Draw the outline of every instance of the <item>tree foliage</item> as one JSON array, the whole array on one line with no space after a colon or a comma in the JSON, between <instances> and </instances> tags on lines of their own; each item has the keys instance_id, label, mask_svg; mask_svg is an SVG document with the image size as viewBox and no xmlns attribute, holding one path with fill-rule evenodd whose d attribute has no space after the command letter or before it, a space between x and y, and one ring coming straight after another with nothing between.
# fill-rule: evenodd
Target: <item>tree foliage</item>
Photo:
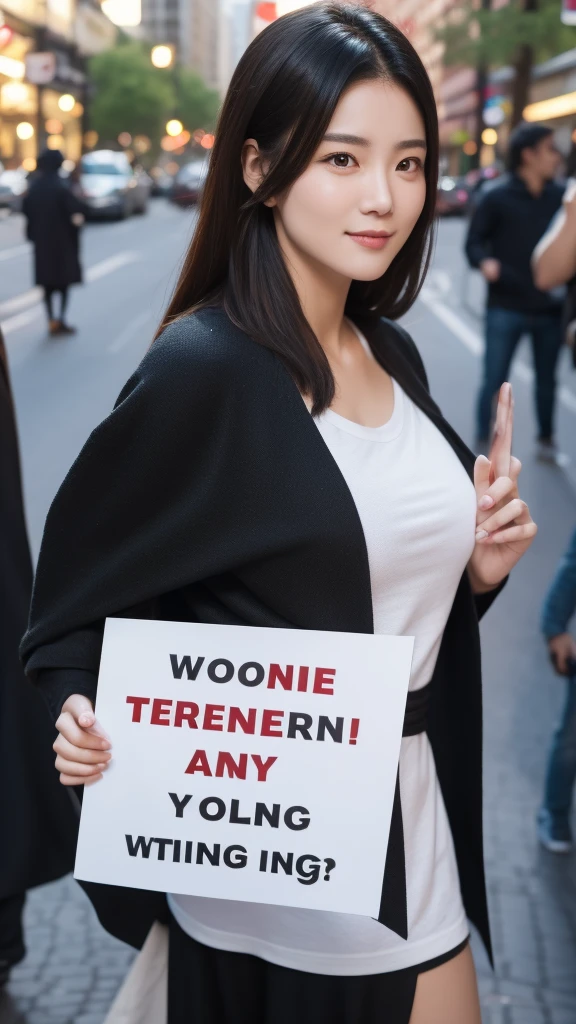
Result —
<instances>
[{"instance_id":1,"label":"tree foliage","mask_svg":"<svg viewBox=\"0 0 576 1024\"><path fill-rule=\"evenodd\" d=\"M510 0L509 4L497 10L476 9L476 5L468 1L464 7L453 9L442 26L438 28L435 36L446 44L444 60L447 65L474 65L484 63L490 66L500 66L514 63L519 47L530 46L537 61L541 61L576 46L576 29L563 25L560 19L561 0L540 0L535 10L526 10L526 0Z\"/></svg>"},{"instance_id":2,"label":"tree foliage","mask_svg":"<svg viewBox=\"0 0 576 1024\"><path fill-rule=\"evenodd\" d=\"M180 119L188 130L193 131L199 127L208 130L214 126L219 103L218 93L207 88L199 76L186 68L157 69L151 64L149 47L139 42L124 39L119 45L92 58L90 62L90 73L95 92L90 109L90 127L97 131L102 142L114 143L121 132L129 132L132 136L143 135L151 139L154 151L158 150L159 143L164 133L167 120L174 117Z\"/></svg>"},{"instance_id":3,"label":"tree foliage","mask_svg":"<svg viewBox=\"0 0 576 1024\"><path fill-rule=\"evenodd\" d=\"M95 95L91 105L90 118L91 127L97 131L101 140L114 141L121 132L148 136L156 145L163 133L165 121L175 104L174 88L169 73L152 67L149 51L137 42L127 42L93 57L90 63L90 75L95 88Z\"/></svg>"},{"instance_id":4,"label":"tree foliage","mask_svg":"<svg viewBox=\"0 0 576 1024\"><path fill-rule=\"evenodd\" d=\"M202 128L207 131L215 126L220 100L218 93L214 90L208 89L200 77L195 73L187 69L178 69L176 75L176 105L174 109L174 114L184 125L190 131Z\"/></svg>"}]
</instances>

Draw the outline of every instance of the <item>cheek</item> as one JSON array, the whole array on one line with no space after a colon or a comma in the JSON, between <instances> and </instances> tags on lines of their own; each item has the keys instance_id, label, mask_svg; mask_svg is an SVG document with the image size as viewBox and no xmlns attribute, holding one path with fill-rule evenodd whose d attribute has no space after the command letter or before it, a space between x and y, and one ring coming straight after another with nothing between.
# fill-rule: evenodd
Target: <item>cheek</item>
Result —
<instances>
[{"instance_id":1,"label":"cheek","mask_svg":"<svg viewBox=\"0 0 576 1024\"><path fill-rule=\"evenodd\" d=\"M424 206L426 198L426 184L423 177L419 182L401 183L398 188L394 203L395 212L398 230L407 236L417 223Z\"/></svg>"},{"instance_id":2,"label":"cheek","mask_svg":"<svg viewBox=\"0 0 576 1024\"><path fill-rule=\"evenodd\" d=\"M300 234L308 234L313 227L315 231L322 228L327 232L337 227L339 214L347 209L349 205L348 190L342 188L343 182L328 174L318 174L311 173L301 177L293 186L288 194L278 206L286 230L289 235Z\"/></svg>"}]
</instances>

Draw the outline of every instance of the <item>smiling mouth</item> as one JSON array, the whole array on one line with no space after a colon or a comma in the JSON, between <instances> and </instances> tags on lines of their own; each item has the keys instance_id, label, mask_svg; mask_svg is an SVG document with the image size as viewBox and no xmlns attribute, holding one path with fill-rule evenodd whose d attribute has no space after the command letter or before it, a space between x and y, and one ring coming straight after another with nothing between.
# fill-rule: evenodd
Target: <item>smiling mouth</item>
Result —
<instances>
[{"instance_id":1,"label":"smiling mouth","mask_svg":"<svg viewBox=\"0 0 576 1024\"><path fill-rule=\"evenodd\" d=\"M379 250L385 247L389 239L393 236L394 232L374 231L365 231L361 232L346 232L347 235L364 247Z\"/></svg>"}]
</instances>

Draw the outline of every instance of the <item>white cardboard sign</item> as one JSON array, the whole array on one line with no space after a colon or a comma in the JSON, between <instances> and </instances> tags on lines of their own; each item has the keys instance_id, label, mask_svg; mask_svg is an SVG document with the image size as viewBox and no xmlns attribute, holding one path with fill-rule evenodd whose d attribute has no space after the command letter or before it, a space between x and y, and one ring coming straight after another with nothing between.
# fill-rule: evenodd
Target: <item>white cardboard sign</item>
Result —
<instances>
[{"instance_id":1,"label":"white cardboard sign","mask_svg":"<svg viewBox=\"0 0 576 1024\"><path fill-rule=\"evenodd\" d=\"M75 869L79 879L168 892L378 916L414 638L330 632L111 618L106 623L95 713L112 741L112 761L102 780L85 789Z\"/></svg>"}]
</instances>

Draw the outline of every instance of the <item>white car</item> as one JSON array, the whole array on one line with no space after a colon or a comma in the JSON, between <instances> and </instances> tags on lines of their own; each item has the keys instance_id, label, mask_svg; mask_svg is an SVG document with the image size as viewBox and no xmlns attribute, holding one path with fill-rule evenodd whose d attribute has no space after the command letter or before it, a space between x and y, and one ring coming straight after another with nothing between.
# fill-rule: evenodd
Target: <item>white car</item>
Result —
<instances>
[{"instance_id":1,"label":"white car","mask_svg":"<svg viewBox=\"0 0 576 1024\"><path fill-rule=\"evenodd\" d=\"M101 150L92 152L82 157L80 169L80 197L87 208L90 217L117 218L124 218L134 213L145 214L151 189L151 179L144 173L136 173L124 153L110 150Z\"/></svg>"}]
</instances>

